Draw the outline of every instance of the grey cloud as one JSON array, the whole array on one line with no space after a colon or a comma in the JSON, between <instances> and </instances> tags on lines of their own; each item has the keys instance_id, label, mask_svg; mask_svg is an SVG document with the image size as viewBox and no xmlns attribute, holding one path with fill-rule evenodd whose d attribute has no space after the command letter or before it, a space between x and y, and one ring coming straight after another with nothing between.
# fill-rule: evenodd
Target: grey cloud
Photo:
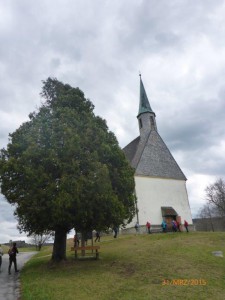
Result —
<instances>
[{"instance_id":1,"label":"grey cloud","mask_svg":"<svg viewBox=\"0 0 225 300\"><path fill-rule=\"evenodd\" d=\"M10 204L6 202L7 201L3 199L2 195L0 195L0 208L1 206L0 213L0 222L6 221L7 222L11 222L15 221L15 218L13 214L14 210L14 209Z\"/></svg>"}]
</instances>

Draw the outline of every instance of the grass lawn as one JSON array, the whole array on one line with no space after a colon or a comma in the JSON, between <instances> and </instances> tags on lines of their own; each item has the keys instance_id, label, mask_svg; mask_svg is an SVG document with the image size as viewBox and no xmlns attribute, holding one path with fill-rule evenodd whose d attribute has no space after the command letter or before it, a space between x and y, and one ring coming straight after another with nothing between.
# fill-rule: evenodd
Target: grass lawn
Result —
<instances>
[{"instance_id":1,"label":"grass lawn","mask_svg":"<svg viewBox=\"0 0 225 300\"><path fill-rule=\"evenodd\" d=\"M44 248L26 264L21 273L22 293L22 300L63 300L70 300L74 299L83 300L113 300L184 299L225 299L225 258L213 256L211 252L219 250L225 254L225 233L205 233L195 232L187 234L183 232L174 234L128 235L121 235L116 239L109 237L102 237L99 260L82 260L75 261L70 249L72 241L68 239L68 261L53 265L50 261L51 248Z\"/></svg>"},{"instance_id":2,"label":"grass lawn","mask_svg":"<svg viewBox=\"0 0 225 300\"><path fill-rule=\"evenodd\" d=\"M20 252L24 252L37 251L36 247L34 246L30 246L32 247L25 247L21 248L23 247L18 247L18 251ZM7 254L9 249L10 249L10 247L5 245L0 246L2 247L4 254Z\"/></svg>"}]
</instances>

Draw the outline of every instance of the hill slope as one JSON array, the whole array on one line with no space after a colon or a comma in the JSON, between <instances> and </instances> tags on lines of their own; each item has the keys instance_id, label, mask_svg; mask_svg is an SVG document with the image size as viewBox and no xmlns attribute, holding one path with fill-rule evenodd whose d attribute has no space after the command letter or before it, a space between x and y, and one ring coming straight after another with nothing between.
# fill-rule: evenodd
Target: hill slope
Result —
<instances>
[{"instance_id":1,"label":"hill slope","mask_svg":"<svg viewBox=\"0 0 225 300\"><path fill-rule=\"evenodd\" d=\"M69 300L75 299L112 300L180 299L224 299L225 289L225 262L224 258L212 256L212 251L222 250L225 256L225 233L191 233L187 234L183 232L174 234L130 235L120 235L117 240L110 237L103 237L100 246L100 260L94 260L74 261L70 248L72 241L68 241L68 260L55 266L49 262L51 249L44 249L26 265L21 274L22 286L22 300L40 299Z\"/></svg>"}]
</instances>

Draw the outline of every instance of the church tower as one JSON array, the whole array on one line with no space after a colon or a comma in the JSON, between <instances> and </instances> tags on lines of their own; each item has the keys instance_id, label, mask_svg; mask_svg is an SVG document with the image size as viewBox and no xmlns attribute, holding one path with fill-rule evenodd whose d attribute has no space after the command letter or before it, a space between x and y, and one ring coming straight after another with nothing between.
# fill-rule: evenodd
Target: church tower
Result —
<instances>
[{"instance_id":1,"label":"church tower","mask_svg":"<svg viewBox=\"0 0 225 300\"><path fill-rule=\"evenodd\" d=\"M142 80L140 75L140 90L139 109L137 117L140 135L126 146L123 150L132 167L135 169L135 187L137 199L137 213L135 218L130 225L131 227L137 220L140 225L145 225L149 219L152 225L159 226L164 218L167 222L169 227L173 218L182 221L187 220L189 224L192 224L192 220L186 187L186 178L164 142L158 133L156 121L156 116L150 105Z\"/></svg>"},{"instance_id":2,"label":"church tower","mask_svg":"<svg viewBox=\"0 0 225 300\"><path fill-rule=\"evenodd\" d=\"M137 118L138 118L139 125L140 137L141 139L146 137L151 130L155 130L157 131L155 119L155 114L152 110L147 97L143 83L140 75L140 93L139 110Z\"/></svg>"}]
</instances>

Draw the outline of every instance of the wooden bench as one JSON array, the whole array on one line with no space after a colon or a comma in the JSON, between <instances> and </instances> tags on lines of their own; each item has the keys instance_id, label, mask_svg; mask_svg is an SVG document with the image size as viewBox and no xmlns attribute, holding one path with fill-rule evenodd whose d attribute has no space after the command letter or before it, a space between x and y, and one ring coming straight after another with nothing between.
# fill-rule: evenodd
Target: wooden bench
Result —
<instances>
[{"instance_id":1,"label":"wooden bench","mask_svg":"<svg viewBox=\"0 0 225 300\"><path fill-rule=\"evenodd\" d=\"M99 258L99 251L98 251L100 248L100 246L82 246L78 247L71 247L71 251L75 251L75 259L78 259L78 251L83 252L81 251L85 251L85 255L86 253L86 251L91 251L92 255L94 256L96 260Z\"/></svg>"}]
</instances>

